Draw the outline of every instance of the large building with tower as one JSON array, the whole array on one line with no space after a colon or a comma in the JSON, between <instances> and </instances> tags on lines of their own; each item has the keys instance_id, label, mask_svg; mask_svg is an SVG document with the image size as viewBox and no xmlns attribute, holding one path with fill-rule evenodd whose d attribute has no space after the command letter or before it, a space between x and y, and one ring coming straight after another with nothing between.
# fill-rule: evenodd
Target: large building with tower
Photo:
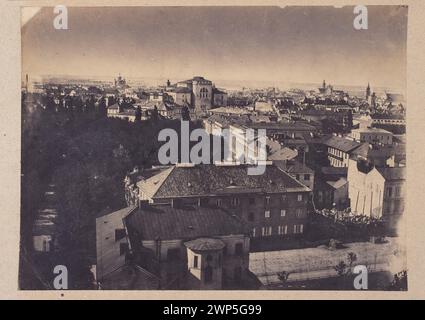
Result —
<instances>
[{"instance_id":1,"label":"large building with tower","mask_svg":"<svg viewBox=\"0 0 425 320\"><path fill-rule=\"evenodd\" d=\"M202 114L213 107L226 106L227 104L227 93L215 87L212 81L206 79L200 76L195 76L194 78L187 80L178 82L173 85L167 80L166 93L173 98L175 104L180 105L186 105L194 109L197 114Z\"/></svg>"}]
</instances>

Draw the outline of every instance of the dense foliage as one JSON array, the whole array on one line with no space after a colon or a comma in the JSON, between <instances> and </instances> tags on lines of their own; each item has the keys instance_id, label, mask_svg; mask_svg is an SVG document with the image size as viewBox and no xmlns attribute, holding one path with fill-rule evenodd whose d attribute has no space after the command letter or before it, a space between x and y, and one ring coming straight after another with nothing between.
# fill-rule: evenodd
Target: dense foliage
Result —
<instances>
[{"instance_id":1,"label":"dense foliage","mask_svg":"<svg viewBox=\"0 0 425 320\"><path fill-rule=\"evenodd\" d=\"M88 274L89 266L95 262L95 217L125 207L123 180L127 172L135 166L142 168L158 163L157 152L162 142L158 142L158 132L164 128L172 128L180 132L180 120L154 119L132 123L122 120L108 118L97 112L56 112L39 108L32 112L23 114L22 141L22 214L21 225L22 245L26 252L30 252L32 247L31 230L37 211L43 204L43 195L48 184L54 184L56 188L60 250L55 256L60 257L62 251L68 263L72 264L75 274L79 274L77 278L81 279L81 273ZM87 284L74 283L74 288L84 288Z\"/></svg>"}]
</instances>

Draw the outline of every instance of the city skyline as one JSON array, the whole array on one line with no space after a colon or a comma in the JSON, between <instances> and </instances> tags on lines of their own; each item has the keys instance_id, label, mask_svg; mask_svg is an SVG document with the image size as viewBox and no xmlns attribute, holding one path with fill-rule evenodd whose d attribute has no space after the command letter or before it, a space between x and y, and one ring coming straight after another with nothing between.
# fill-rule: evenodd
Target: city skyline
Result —
<instances>
[{"instance_id":1,"label":"city skyline","mask_svg":"<svg viewBox=\"0 0 425 320\"><path fill-rule=\"evenodd\" d=\"M217 81L251 81L282 83L320 83L325 79L330 83L340 85L364 85L369 82L378 87L405 89L407 21L407 8L396 6L369 6L369 28L367 32L354 30L352 23L354 16L352 7L335 8L326 7L170 7L68 8L69 30L55 30L52 23L54 15L52 8L43 8L23 26L22 41L23 75L27 73L33 76L56 75L99 77L111 77L120 73L129 78L175 79L190 78L195 72Z\"/></svg>"}]
</instances>

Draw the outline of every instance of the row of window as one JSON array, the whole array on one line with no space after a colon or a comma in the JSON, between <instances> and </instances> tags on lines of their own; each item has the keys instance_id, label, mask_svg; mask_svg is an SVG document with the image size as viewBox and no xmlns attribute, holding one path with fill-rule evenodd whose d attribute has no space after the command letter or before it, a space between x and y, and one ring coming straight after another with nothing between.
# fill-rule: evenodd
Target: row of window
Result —
<instances>
[{"instance_id":1,"label":"row of window","mask_svg":"<svg viewBox=\"0 0 425 320\"><path fill-rule=\"evenodd\" d=\"M301 208L297 208L296 211L296 217L298 218L302 218L303 216L303 209ZM286 209L281 209L280 212L280 216L282 217L286 217L287 211ZM270 210L266 210L265 213L265 218L270 218L271 216L271 212Z\"/></svg>"},{"instance_id":2,"label":"row of window","mask_svg":"<svg viewBox=\"0 0 425 320\"><path fill-rule=\"evenodd\" d=\"M234 197L230 199L230 204L232 207L236 207L240 205L240 198ZM271 198L270 196L266 196L264 202L265 200L265 205L270 205ZM256 198L249 198L249 205L255 205L256 201ZM299 202L303 201L303 196L302 194L298 194L297 197L297 201ZM217 206L221 206L222 204L222 199L217 199L216 202ZM308 180L310 179L310 175L309 174L305 174L307 175L304 175L304 180ZM286 201L287 200L287 196L286 195L282 195L281 198L282 201Z\"/></svg>"},{"instance_id":3,"label":"row of window","mask_svg":"<svg viewBox=\"0 0 425 320\"><path fill-rule=\"evenodd\" d=\"M264 237L275 235L287 235L288 233L288 225L279 225L281 226L277 226L277 229L271 226L266 226L259 228L253 228L252 231L252 236L255 237L261 236ZM302 224L297 224L293 225L292 233L295 234L302 234L304 231L304 225Z\"/></svg>"}]
</instances>

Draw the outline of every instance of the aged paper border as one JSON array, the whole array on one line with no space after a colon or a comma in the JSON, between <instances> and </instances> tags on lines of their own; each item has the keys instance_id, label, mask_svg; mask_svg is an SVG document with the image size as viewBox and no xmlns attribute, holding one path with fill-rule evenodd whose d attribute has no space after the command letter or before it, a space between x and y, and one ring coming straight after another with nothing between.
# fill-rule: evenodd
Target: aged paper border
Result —
<instances>
[{"instance_id":1,"label":"aged paper border","mask_svg":"<svg viewBox=\"0 0 425 320\"><path fill-rule=\"evenodd\" d=\"M425 2L421 0L365 0L361 1L345 0L290 0L284 1L234 0L230 1L216 0L181 0L177 2L170 0L145 0L81 1L29 0L25 1L9 0L0 3L0 44L1 50L0 69L2 73L0 80L0 106L1 110L0 125L0 237L1 241L0 276L0 298L5 299L184 299L192 300L201 299L381 299L425 299L425 277L423 276L425 260L425 213L423 209L424 200L422 183L425 179L425 171L423 167L425 155L422 149L425 144L424 132L425 126L425 21ZM177 6L207 5L211 6L230 5L280 6L299 5L334 5L339 7L345 5L409 5L407 57L407 98L408 102L407 119L407 156L408 160L407 173L407 208L405 214L407 218L407 251L409 288L407 292L329 291L151 291L18 291L19 230L20 202L20 99L21 77L20 6L53 6L59 4L74 6L160 6L164 5Z\"/></svg>"}]
</instances>

